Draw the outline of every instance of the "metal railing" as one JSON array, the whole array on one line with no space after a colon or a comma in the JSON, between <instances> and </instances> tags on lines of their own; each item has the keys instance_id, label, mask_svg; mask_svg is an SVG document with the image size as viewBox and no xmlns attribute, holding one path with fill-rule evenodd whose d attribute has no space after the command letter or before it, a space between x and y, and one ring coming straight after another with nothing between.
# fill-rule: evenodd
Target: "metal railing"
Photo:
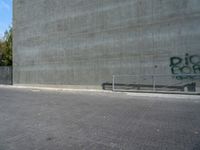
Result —
<instances>
[{"instance_id":1,"label":"metal railing","mask_svg":"<svg viewBox=\"0 0 200 150\"><path fill-rule=\"evenodd\" d=\"M182 92L193 92L200 93L200 74L177 74L175 75L113 75L112 82L112 90L115 91L135 91L154 92L175 92L173 93Z\"/></svg>"}]
</instances>

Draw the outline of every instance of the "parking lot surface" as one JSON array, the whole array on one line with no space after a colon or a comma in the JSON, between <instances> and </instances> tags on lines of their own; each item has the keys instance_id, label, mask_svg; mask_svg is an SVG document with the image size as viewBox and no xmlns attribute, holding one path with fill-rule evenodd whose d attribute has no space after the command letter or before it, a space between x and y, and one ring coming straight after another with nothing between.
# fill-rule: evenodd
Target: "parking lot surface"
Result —
<instances>
[{"instance_id":1,"label":"parking lot surface","mask_svg":"<svg viewBox=\"0 0 200 150\"><path fill-rule=\"evenodd\" d=\"M175 95L169 97L165 95L161 96L138 96L124 93L94 92L88 91L83 92L79 91L64 91L60 90L54 91L35 89L28 89L6 88L0 87L0 150L200 150L200 97L188 96L180 98Z\"/></svg>"}]
</instances>

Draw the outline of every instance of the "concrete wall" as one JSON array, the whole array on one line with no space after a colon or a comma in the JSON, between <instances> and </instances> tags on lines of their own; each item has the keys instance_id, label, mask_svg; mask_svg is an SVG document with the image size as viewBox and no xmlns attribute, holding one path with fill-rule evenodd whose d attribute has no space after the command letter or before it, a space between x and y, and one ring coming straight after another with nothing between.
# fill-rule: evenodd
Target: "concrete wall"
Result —
<instances>
[{"instance_id":1,"label":"concrete wall","mask_svg":"<svg viewBox=\"0 0 200 150\"><path fill-rule=\"evenodd\" d=\"M12 67L6 66L4 67L0 66L0 84L9 85L13 84L12 83Z\"/></svg>"},{"instance_id":2,"label":"concrete wall","mask_svg":"<svg viewBox=\"0 0 200 150\"><path fill-rule=\"evenodd\" d=\"M200 74L200 67L198 64L200 60L200 0L31 0L14 0L14 84L44 84L98 86L105 82L112 82L112 74L138 74L142 75L151 74L171 74L187 72ZM192 59L196 64L185 63L185 56ZM188 68L181 70L184 65L190 68L188 72ZM170 58L173 63L170 67ZM192 68L195 64L197 69ZM168 79L163 82L169 83ZM175 67L173 71L170 69ZM174 58L179 56L179 59Z\"/></svg>"}]
</instances>

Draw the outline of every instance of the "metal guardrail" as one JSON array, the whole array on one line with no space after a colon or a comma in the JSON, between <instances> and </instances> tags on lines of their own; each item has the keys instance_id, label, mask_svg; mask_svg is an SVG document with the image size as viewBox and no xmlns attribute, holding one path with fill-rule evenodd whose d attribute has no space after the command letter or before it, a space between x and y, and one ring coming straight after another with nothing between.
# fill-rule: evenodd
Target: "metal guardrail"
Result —
<instances>
[{"instance_id":1,"label":"metal guardrail","mask_svg":"<svg viewBox=\"0 0 200 150\"><path fill-rule=\"evenodd\" d=\"M112 82L112 90L115 91L136 91L155 92L200 92L200 82L200 74L185 74L167 75L163 75L159 74L161 75L113 75Z\"/></svg>"}]
</instances>

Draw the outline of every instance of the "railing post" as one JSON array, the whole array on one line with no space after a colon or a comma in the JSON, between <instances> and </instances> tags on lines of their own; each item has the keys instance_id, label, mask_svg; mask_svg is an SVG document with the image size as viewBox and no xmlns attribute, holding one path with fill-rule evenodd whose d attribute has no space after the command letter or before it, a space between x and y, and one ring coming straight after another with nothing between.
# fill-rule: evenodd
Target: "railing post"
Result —
<instances>
[{"instance_id":1,"label":"railing post","mask_svg":"<svg viewBox=\"0 0 200 150\"><path fill-rule=\"evenodd\" d=\"M153 90L155 93L156 89L156 85L155 76L154 75L152 76L153 80Z\"/></svg>"},{"instance_id":2,"label":"railing post","mask_svg":"<svg viewBox=\"0 0 200 150\"><path fill-rule=\"evenodd\" d=\"M114 86L115 82L115 75L113 75L112 87L112 91L116 90L115 89L115 84Z\"/></svg>"}]
</instances>

